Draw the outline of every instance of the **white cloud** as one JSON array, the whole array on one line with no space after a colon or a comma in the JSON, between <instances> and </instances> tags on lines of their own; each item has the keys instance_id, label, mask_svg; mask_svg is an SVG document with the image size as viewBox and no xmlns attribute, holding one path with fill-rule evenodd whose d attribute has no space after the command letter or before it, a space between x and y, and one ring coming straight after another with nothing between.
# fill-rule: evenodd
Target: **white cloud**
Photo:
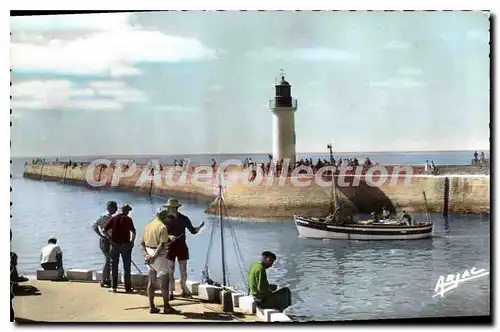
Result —
<instances>
[{"instance_id":1,"label":"white cloud","mask_svg":"<svg viewBox=\"0 0 500 332\"><path fill-rule=\"evenodd\" d=\"M214 86L209 86L207 89L211 91L219 91L223 89L220 85L212 85Z\"/></svg>"},{"instance_id":2,"label":"white cloud","mask_svg":"<svg viewBox=\"0 0 500 332\"><path fill-rule=\"evenodd\" d=\"M372 87L389 88L400 89L411 88L416 88L420 87L424 84L423 83L413 79L409 78L391 78L384 81L369 82Z\"/></svg>"},{"instance_id":3,"label":"white cloud","mask_svg":"<svg viewBox=\"0 0 500 332\"><path fill-rule=\"evenodd\" d=\"M260 50L247 52L245 56L266 60L276 61L279 60L298 60L316 62L331 62L355 61L359 60L359 55L356 51L347 49L317 48L286 50L281 50L273 48L267 48Z\"/></svg>"},{"instance_id":4,"label":"white cloud","mask_svg":"<svg viewBox=\"0 0 500 332\"><path fill-rule=\"evenodd\" d=\"M36 42L27 38L11 43L11 68L15 70L83 75L102 74L112 76L122 76L137 75L142 72L134 64L141 62L171 62L213 60L217 58L218 52L208 48L196 39L171 36L158 31L148 30L128 23L129 16L121 16L110 20L94 17L100 15L84 15L86 18L80 18L76 25L97 30L91 33L77 34L71 39L51 39L41 43L38 36ZM63 28L70 20L65 18L55 17L50 21L45 20L40 29L49 24L46 22L58 22ZM71 15L71 19L78 16Z\"/></svg>"},{"instance_id":5,"label":"white cloud","mask_svg":"<svg viewBox=\"0 0 500 332\"><path fill-rule=\"evenodd\" d=\"M93 81L86 84L79 84L66 80L49 80L45 81L27 81L13 84L11 88L12 102L12 109L46 109L105 110L118 110L123 109L124 104L139 102L147 102L148 100L145 94L121 81Z\"/></svg>"},{"instance_id":6,"label":"white cloud","mask_svg":"<svg viewBox=\"0 0 500 332\"><path fill-rule=\"evenodd\" d=\"M394 40L386 44L384 48L391 50L408 50L413 48L414 47L411 43L407 42Z\"/></svg>"},{"instance_id":7,"label":"white cloud","mask_svg":"<svg viewBox=\"0 0 500 332\"><path fill-rule=\"evenodd\" d=\"M408 76L417 76L422 74L424 72L419 68L411 67L407 67L405 68L401 68L398 70L398 74Z\"/></svg>"}]
</instances>

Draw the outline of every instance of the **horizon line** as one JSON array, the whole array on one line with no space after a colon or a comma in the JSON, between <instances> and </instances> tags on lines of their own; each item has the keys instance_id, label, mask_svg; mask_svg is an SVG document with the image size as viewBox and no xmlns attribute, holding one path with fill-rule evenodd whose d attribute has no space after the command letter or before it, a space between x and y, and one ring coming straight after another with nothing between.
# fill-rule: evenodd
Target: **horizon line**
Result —
<instances>
[{"instance_id":1,"label":"horizon line","mask_svg":"<svg viewBox=\"0 0 500 332\"><path fill-rule=\"evenodd\" d=\"M222 153L188 153L166 154L72 154L56 156L58 155L48 155L30 156L26 155L22 156L11 156L11 159L20 158L48 158L71 157L83 157L128 156L142 157L145 156L203 156L232 155L260 155L273 154L268 152L226 152ZM337 151L333 152L333 156L340 154L344 155L349 154L353 155L366 154L398 153L434 153L457 152L490 152L491 150L474 149L470 150L403 150L381 151ZM328 151L323 152L296 152L297 155L304 154L320 155L322 154L329 155Z\"/></svg>"}]
</instances>

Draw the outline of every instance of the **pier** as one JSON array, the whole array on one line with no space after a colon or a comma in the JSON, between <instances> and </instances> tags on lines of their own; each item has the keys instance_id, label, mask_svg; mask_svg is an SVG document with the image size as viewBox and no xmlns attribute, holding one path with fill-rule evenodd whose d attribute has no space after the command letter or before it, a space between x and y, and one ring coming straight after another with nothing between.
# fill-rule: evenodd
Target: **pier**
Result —
<instances>
[{"instance_id":1,"label":"pier","mask_svg":"<svg viewBox=\"0 0 500 332\"><path fill-rule=\"evenodd\" d=\"M337 186L339 199L346 206L360 213L371 213L385 206L394 211L403 210L414 212L422 212L426 210L421 192L426 191L429 212L445 213L445 205L448 213L473 213L490 214L490 176L486 174L450 174L444 175L404 174L392 175L384 182L376 186L369 185L362 174L355 185L350 185L356 182L353 176L347 176ZM231 217L273 220L283 220L292 219L294 215L325 216L330 208L330 186L327 181L320 185L314 175L308 176L276 178L270 181L266 177L259 183L247 181L247 174L237 167L229 166L225 172L227 178L237 174L241 178L225 187L225 197L227 205L227 215ZM87 169L88 165L66 168L60 164L26 165L24 177L32 179L84 185L90 187L89 180L101 181L99 188L109 188L134 191L144 195L172 196L182 199L188 199L205 204L211 204L217 195L214 177L205 174L201 185L190 181L192 176L201 168L205 171L211 167L207 165L194 165L184 174L176 173L172 166L165 166L155 180L140 181L147 165L138 165L134 172L116 179L112 167L102 170L98 167ZM449 202L444 204L446 178L449 178L450 195L447 195ZM180 184L175 182L184 175L188 180ZM214 212L213 206L207 209L208 214ZM296 184L311 181L310 185L298 185ZM341 180L336 177L335 181Z\"/></svg>"}]
</instances>

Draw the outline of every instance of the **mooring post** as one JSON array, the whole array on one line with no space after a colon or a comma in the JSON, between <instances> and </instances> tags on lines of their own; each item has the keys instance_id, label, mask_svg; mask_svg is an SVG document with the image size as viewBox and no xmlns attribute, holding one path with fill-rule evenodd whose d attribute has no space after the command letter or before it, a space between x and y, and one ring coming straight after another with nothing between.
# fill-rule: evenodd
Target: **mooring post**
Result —
<instances>
[{"instance_id":1,"label":"mooring post","mask_svg":"<svg viewBox=\"0 0 500 332\"><path fill-rule=\"evenodd\" d=\"M96 181L100 182L101 180L101 175L103 171L103 165L99 165L99 171L98 180Z\"/></svg>"},{"instance_id":2,"label":"mooring post","mask_svg":"<svg viewBox=\"0 0 500 332\"><path fill-rule=\"evenodd\" d=\"M149 194L150 198L152 194L153 182L155 173L154 172L154 168L151 168L151 172L150 173L152 176L151 182L150 183Z\"/></svg>"},{"instance_id":3,"label":"mooring post","mask_svg":"<svg viewBox=\"0 0 500 332\"><path fill-rule=\"evenodd\" d=\"M42 180L43 176L43 170L44 164L42 161L42 164L40 174L40 182Z\"/></svg>"},{"instance_id":4,"label":"mooring post","mask_svg":"<svg viewBox=\"0 0 500 332\"><path fill-rule=\"evenodd\" d=\"M444 188L444 195L443 216L447 217L448 215L449 207L449 203L450 185L450 181L448 177L445 177Z\"/></svg>"}]
</instances>

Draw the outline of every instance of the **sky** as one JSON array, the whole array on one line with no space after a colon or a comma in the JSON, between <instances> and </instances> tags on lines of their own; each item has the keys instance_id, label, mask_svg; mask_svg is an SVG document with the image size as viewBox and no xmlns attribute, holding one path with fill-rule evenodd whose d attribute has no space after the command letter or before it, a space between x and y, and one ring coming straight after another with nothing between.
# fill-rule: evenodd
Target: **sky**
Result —
<instances>
[{"instance_id":1,"label":"sky","mask_svg":"<svg viewBox=\"0 0 500 332\"><path fill-rule=\"evenodd\" d=\"M480 12L306 12L160 12L11 17L11 153L13 157L87 155L151 155L249 153L270 153L272 149L272 115L267 104L274 94L275 79L283 68L299 106L295 114L297 152L323 152L331 141L336 152L386 151L488 150L490 106L489 16Z\"/></svg>"}]
</instances>

